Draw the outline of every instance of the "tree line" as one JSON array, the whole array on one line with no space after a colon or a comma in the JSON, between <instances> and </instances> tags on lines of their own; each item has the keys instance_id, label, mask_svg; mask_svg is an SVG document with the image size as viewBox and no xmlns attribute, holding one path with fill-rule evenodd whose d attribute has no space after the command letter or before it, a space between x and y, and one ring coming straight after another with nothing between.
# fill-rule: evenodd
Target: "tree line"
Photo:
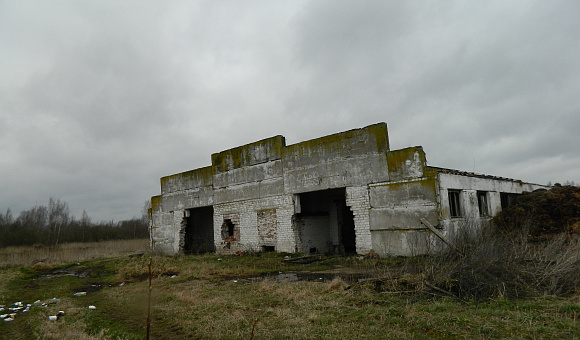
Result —
<instances>
[{"instance_id":1,"label":"tree line","mask_svg":"<svg viewBox=\"0 0 580 340\"><path fill-rule=\"evenodd\" d=\"M47 206L37 206L22 212L15 219L9 207L3 215L0 211L0 247L13 246L35 245L54 246L61 243L78 242L95 242L118 239L148 238L149 234L147 213L145 208L141 218L135 218L114 223L113 221L93 223L85 210L83 212L81 218L77 219L70 213L68 203L57 198L51 197Z\"/></svg>"}]
</instances>

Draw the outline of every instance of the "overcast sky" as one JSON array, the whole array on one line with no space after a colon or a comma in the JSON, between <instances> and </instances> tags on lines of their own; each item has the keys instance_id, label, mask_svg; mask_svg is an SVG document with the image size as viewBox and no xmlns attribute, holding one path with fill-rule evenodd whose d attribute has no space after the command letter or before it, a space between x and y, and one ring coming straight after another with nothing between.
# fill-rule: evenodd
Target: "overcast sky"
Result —
<instances>
[{"instance_id":1,"label":"overcast sky","mask_svg":"<svg viewBox=\"0 0 580 340\"><path fill-rule=\"evenodd\" d=\"M36 205L47 205L51 196L67 202L77 219L85 209L93 221L139 218L145 201L160 192L160 177L212 164L210 154L279 134L290 144L379 122L388 123L391 150L422 144L430 165L519 179L536 183L580 181L580 1L336 1L141 1L46 1L0 0L0 213L10 207L14 216Z\"/></svg>"}]
</instances>

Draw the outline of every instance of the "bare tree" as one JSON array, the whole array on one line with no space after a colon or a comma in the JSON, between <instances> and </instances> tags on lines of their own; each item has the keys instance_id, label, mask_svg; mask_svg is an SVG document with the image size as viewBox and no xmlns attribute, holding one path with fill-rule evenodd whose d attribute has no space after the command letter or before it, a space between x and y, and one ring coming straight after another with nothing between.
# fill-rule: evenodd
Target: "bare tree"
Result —
<instances>
[{"instance_id":1,"label":"bare tree","mask_svg":"<svg viewBox=\"0 0 580 340\"><path fill-rule=\"evenodd\" d=\"M61 228L69 223L70 218L69 215L69 209L68 204L55 197L51 197L49 200L49 217L48 215L50 234L50 245L58 245L60 234Z\"/></svg>"},{"instance_id":2,"label":"bare tree","mask_svg":"<svg viewBox=\"0 0 580 340\"><path fill-rule=\"evenodd\" d=\"M82 229L82 240L84 243L85 239L85 230L89 227L91 226L91 220L87 213L86 214L86 210L83 210L80 222L80 226Z\"/></svg>"},{"instance_id":3,"label":"bare tree","mask_svg":"<svg viewBox=\"0 0 580 340\"><path fill-rule=\"evenodd\" d=\"M147 225L149 222L149 210L151 207L151 202L150 200L146 200L142 209L142 219L143 223Z\"/></svg>"}]
</instances>

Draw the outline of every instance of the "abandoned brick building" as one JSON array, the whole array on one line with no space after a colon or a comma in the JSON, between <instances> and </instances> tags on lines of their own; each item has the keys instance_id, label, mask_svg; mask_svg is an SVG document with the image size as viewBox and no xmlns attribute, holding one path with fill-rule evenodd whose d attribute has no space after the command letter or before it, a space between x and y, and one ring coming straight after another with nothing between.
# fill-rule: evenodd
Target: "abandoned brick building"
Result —
<instances>
[{"instance_id":1,"label":"abandoned brick building","mask_svg":"<svg viewBox=\"0 0 580 340\"><path fill-rule=\"evenodd\" d=\"M366 254L372 250L382 256L421 254L431 250L436 240L424 222L436 227L444 235L451 235L467 221L476 225L488 223L491 217L513 201L515 195L543 187L516 180L428 166L421 146L390 150L386 123L373 125L286 146L284 136L276 136L213 154L209 166L161 178L161 195L152 197L150 215L152 249L166 254L208 252L229 253L240 251L319 252Z\"/></svg>"}]
</instances>

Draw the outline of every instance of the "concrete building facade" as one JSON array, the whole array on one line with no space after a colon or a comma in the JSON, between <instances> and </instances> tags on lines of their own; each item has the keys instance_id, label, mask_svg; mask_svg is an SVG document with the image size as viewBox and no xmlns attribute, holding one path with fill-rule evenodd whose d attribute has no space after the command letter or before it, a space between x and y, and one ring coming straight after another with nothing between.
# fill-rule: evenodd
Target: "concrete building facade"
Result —
<instances>
[{"instance_id":1,"label":"concrete building facade","mask_svg":"<svg viewBox=\"0 0 580 340\"><path fill-rule=\"evenodd\" d=\"M451 235L468 222L478 226L485 224L504 207L512 203L515 195L543 187L516 180L428 166L421 146L390 150L386 123L373 125L286 146L284 136L276 136L213 154L209 166L161 178L161 195L151 197L150 224L152 249L166 254L207 252L232 253L240 251L255 251L347 253L367 254L372 250L382 256L423 254L436 247L437 241L424 222L436 227L443 235Z\"/></svg>"}]
</instances>

